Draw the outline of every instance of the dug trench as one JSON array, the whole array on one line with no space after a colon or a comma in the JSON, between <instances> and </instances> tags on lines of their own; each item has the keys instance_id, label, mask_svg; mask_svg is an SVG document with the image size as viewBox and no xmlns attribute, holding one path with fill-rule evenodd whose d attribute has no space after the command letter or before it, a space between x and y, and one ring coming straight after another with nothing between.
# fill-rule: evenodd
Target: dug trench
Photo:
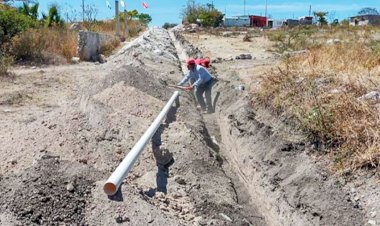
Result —
<instances>
[{"instance_id":1,"label":"dug trench","mask_svg":"<svg viewBox=\"0 0 380 226\"><path fill-rule=\"evenodd\" d=\"M1 117L2 127L0 151L2 155L0 170L0 225L266 225L264 218L249 200L240 194L248 194L244 187L237 184L232 173L222 168L219 156L214 146L210 147L209 137L201 113L196 110L192 96L182 92L180 99L180 106L174 107L163 124L126 179L118 194L108 198L103 191L104 182L149 126L174 91L166 84L174 84L181 78L182 72L176 49L171 38L166 30L153 28L147 31L140 37L125 46L117 53L109 58L107 63L100 65L85 64L44 69L42 76L46 81L57 76L56 71L60 71L61 76L65 78L60 85L65 88L47 86L43 90L38 86L31 86L34 96L20 105L0 106L13 109ZM16 73L17 84L21 83L25 77L31 79L33 75L24 70L22 77ZM49 96L44 103L39 102L39 95Z\"/></svg>"},{"instance_id":2,"label":"dug trench","mask_svg":"<svg viewBox=\"0 0 380 226\"><path fill-rule=\"evenodd\" d=\"M343 176L335 176L327 168L326 163L318 158L318 150L292 122L284 117L279 117L272 112L256 102L254 97L248 91L238 88L242 81L234 70L225 68L237 68L233 61L227 65L216 64L210 70L219 80L213 87L214 99L217 99L214 114L203 115L209 138L219 145L219 153L228 172L233 172L232 177L239 175L234 179L240 182L248 193L248 198L257 208L258 213L262 215L268 225L368 225L369 212L378 208L370 205L366 206L362 204L371 202L379 197L373 192L364 196L367 202L354 198L352 193L356 192ZM183 36L183 32L179 30L174 30L174 35L180 52L186 52L185 57L203 57L202 52ZM369 182L364 188L371 186L373 191L376 187ZM370 173L364 173L366 178L371 178ZM266 64L258 60L257 65Z\"/></svg>"}]
</instances>

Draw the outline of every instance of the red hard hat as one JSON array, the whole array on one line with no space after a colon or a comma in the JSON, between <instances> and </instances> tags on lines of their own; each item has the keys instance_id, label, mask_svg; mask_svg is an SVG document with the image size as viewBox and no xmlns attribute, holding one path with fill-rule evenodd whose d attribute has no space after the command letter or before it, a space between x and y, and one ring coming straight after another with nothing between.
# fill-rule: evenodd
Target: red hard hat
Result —
<instances>
[{"instance_id":1,"label":"red hard hat","mask_svg":"<svg viewBox=\"0 0 380 226\"><path fill-rule=\"evenodd\" d=\"M192 58L191 58L187 60L187 65L195 65L196 63L194 59Z\"/></svg>"}]
</instances>

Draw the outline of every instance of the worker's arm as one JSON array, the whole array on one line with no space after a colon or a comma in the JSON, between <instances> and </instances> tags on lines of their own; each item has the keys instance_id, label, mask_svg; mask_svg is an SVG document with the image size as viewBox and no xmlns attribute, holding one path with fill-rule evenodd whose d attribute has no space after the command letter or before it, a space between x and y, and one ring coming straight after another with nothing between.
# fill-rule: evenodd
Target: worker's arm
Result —
<instances>
[{"instance_id":1,"label":"worker's arm","mask_svg":"<svg viewBox=\"0 0 380 226\"><path fill-rule=\"evenodd\" d=\"M191 75L189 71L185 76L177 85L179 86L183 86L191 77Z\"/></svg>"},{"instance_id":2,"label":"worker's arm","mask_svg":"<svg viewBox=\"0 0 380 226\"><path fill-rule=\"evenodd\" d=\"M193 87L197 87L202 84L206 81L210 80L212 78L208 71L204 68L202 66L199 70L199 79L191 86Z\"/></svg>"}]
</instances>

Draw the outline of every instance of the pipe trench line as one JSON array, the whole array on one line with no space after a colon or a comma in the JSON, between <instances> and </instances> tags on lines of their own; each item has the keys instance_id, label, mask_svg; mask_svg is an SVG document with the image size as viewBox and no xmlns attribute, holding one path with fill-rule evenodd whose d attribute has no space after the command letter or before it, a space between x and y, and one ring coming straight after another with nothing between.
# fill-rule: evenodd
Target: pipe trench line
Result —
<instances>
[{"instance_id":1,"label":"pipe trench line","mask_svg":"<svg viewBox=\"0 0 380 226\"><path fill-rule=\"evenodd\" d=\"M156 132L171 108L174 102L179 106L179 91L175 91L174 93L157 117L139 140L119 165L109 178L104 185L103 189L105 193L109 196L115 195L117 192L124 179L128 174L131 169L132 169L134 164L144 150L146 146Z\"/></svg>"}]
</instances>

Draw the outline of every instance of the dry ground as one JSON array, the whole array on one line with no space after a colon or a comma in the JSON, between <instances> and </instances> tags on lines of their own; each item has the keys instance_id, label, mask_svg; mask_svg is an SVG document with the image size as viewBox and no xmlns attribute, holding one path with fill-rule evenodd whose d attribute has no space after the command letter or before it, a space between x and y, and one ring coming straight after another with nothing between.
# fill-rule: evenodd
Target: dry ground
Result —
<instances>
[{"instance_id":1,"label":"dry ground","mask_svg":"<svg viewBox=\"0 0 380 226\"><path fill-rule=\"evenodd\" d=\"M248 187L252 197L261 206L267 206L271 199L261 200L262 195L270 191L270 196L279 197L266 208L271 209L277 207L277 211L263 215L272 219L271 224L299 224L303 221L302 217L293 214L300 210L305 217L310 213L310 218L304 222L315 225L354 225L371 224L379 221L378 213L380 207L377 203L380 199L379 182L376 176L376 169L360 171L356 175L349 177L337 175L330 171L329 157L314 150L306 135L285 115L277 115L252 101L256 100L249 93L235 90L240 84L246 85L246 90L255 93L263 79L273 69L277 70L280 63L279 55L270 53L275 44L262 37L252 38L252 42L243 42L244 34L226 37L212 35L204 34L184 34L185 38L202 51L200 55L226 59L212 64L220 81L213 91L221 93L218 101L216 115L206 116L206 124L219 135L219 141L224 147L225 151L224 155L240 176L240 180ZM253 56L253 60L230 60L231 57L248 53ZM285 221L275 222L276 216L286 216L292 218L293 222ZM331 214L330 208L343 212L337 215ZM286 212L296 206L290 214ZM283 204L282 199L287 200Z\"/></svg>"}]
</instances>

